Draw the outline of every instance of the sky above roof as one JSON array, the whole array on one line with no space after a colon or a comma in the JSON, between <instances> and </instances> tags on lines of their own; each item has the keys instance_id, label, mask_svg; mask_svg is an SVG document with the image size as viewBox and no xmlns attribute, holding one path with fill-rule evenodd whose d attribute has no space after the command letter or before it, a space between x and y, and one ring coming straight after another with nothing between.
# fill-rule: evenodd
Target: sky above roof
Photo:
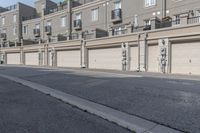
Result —
<instances>
[{"instance_id":1,"label":"sky above roof","mask_svg":"<svg viewBox=\"0 0 200 133\"><path fill-rule=\"evenodd\" d=\"M31 6L35 6L34 5L35 0L0 0L0 7L5 7L18 3L16 2L20 2ZM57 3L61 1L64 1L62 0L51 0Z\"/></svg>"}]
</instances>

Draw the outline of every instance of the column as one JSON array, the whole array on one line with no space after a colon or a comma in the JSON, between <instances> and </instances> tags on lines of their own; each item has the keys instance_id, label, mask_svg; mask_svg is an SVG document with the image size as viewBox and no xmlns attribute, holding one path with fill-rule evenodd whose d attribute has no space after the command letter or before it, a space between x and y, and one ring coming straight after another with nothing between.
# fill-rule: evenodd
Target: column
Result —
<instances>
[{"instance_id":1,"label":"column","mask_svg":"<svg viewBox=\"0 0 200 133\"><path fill-rule=\"evenodd\" d=\"M146 67L147 67L146 63L147 57L147 34L145 33L141 34L138 35L138 40L139 54L139 69L138 67L139 71L146 71Z\"/></svg>"}]
</instances>

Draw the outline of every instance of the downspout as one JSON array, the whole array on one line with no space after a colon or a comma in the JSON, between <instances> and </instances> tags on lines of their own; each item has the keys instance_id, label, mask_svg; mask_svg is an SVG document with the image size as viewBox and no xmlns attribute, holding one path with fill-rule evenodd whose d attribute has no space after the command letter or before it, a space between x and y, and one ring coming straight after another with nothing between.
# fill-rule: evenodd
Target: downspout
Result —
<instances>
[{"instance_id":1,"label":"downspout","mask_svg":"<svg viewBox=\"0 0 200 133\"><path fill-rule=\"evenodd\" d=\"M167 5L165 4L167 4L166 1L167 0L162 0L162 18L165 18L166 16L166 9Z\"/></svg>"},{"instance_id":2,"label":"downspout","mask_svg":"<svg viewBox=\"0 0 200 133\"><path fill-rule=\"evenodd\" d=\"M68 0L68 7L67 14L68 20L67 18L68 22L68 32L69 40L71 40L72 28L72 0Z\"/></svg>"}]
</instances>

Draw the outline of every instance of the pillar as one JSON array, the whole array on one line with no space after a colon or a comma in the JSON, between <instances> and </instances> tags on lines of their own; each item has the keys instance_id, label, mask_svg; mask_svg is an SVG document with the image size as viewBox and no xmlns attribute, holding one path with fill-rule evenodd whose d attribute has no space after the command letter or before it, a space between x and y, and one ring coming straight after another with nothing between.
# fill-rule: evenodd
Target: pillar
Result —
<instances>
[{"instance_id":1,"label":"pillar","mask_svg":"<svg viewBox=\"0 0 200 133\"><path fill-rule=\"evenodd\" d=\"M142 33L144 34L139 34L138 37L138 47L139 51L138 54L139 54L138 58L139 56L138 61L139 62L138 69L140 71L146 71L147 66L146 64L147 60L146 62L147 58L147 33Z\"/></svg>"}]
</instances>

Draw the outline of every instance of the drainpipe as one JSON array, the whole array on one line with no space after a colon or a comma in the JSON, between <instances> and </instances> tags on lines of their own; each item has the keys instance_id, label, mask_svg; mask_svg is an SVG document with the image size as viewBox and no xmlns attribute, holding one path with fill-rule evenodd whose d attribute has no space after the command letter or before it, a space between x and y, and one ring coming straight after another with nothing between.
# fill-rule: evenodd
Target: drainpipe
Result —
<instances>
[{"instance_id":1,"label":"drainpipe","mask_svg":"<svg viewBox=\"0 0 200 133\"><path fill-rule=\"evenodd\" d=\"M166 1L167 0L162 0L162 18L165 18L166 16L166 9L167 5L165 4L167 4Z\"/></svg>"},{"instance_id":2,"label":"drainpipe","mask_svg":"<svg viewBox=\"0 0 200 133\"><path fill-rule=\"evenodd\" d=\"M72 28L72 0L68 0L68 5L67 16L68 20L67 18L68 22L68 30L69 40L71 40Z\"/></svg>"}]
</instances>

